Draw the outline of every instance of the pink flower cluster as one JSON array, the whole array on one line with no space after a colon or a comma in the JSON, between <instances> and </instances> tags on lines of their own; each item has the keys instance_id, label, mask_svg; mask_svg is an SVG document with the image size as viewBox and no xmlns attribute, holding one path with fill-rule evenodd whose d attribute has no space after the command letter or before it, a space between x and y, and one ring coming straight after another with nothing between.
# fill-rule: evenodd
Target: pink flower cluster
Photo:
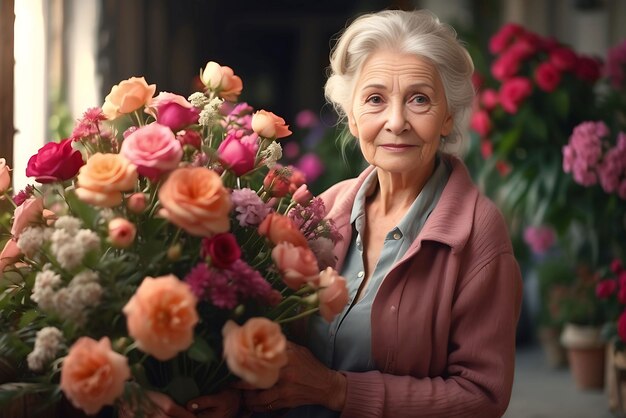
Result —
<instances>
[{"instance_id":1,"label":"pink flower cluster","mask_svg":"<svg viewBox=\"0 0 626 418\"><path fill-rule=\"evenodd\" d=\"M587 187L599 183L605 192L618 194L620 198L626 199L626 134L622 132L618 133L615 146L611 146L608 140L610 136L610 131L604 122L598 122L586 121L575 127L567 145L563 147L563 168L566 173L571 173L577 183Z\"/></svg>"},{"instance_id":2,"label":"pink flower cluster","mask_svg":"<svg viewBox=\"0 0 626 418\"><path fill-rule=\"evenodd\" d=\"M555 231L551 227L545 226L529 226L524 231L523 237L525 242L531 249L534 254L540 255L545 253L554 243L556 239Z\"/></svg>"}]
</instances>

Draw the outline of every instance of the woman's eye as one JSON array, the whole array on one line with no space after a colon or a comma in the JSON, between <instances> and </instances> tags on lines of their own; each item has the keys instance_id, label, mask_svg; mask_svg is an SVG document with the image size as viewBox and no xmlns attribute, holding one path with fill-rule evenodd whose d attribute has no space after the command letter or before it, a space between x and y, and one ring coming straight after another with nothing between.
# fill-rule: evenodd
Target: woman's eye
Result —
<instances>
[{"instance_id":1,"label":"woman's eye","mask_svg":"<svg viewBox=\"0 0 626 418\"><path fill-rule=\"evenodd\" d=\"M420 94L419 95L415 95L412 99L413 102L419 105L429 104L429 99L427 96Z\"/></svg>"},{"instance_id":2,"label":"woman's eye","mask_svg":"<svg viewBox=\"0 0 626 418\"><path fill-rule=\"evenodd\" d=\"M382 103L382 99L380 96L374 95L373 96L369 96L366 100L366 103L377 104L378 104Z\"/></svg>"}]
</instances>

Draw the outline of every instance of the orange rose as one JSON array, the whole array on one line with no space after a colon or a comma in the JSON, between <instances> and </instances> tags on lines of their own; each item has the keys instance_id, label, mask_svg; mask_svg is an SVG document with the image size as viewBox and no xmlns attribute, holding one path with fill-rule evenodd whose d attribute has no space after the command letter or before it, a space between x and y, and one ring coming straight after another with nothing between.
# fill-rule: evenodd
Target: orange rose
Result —
<instances>
[{"instance_id":1,"label":"orange rose","mask_svg":"<svg viewBox=\"0 0 626 418\"><path fill-rule=\"evenodd\" d=\"M259 110L253 114L251 122L252 129L260 136L266 138L282 138L291 135L292 131L288 130L289 126L285 124L285 120L271 112L263 110Z\"/></svg>"},{"instance_id":2,"label":"orange rose","mask_svg":"<svg viewBox=\"0 0 626 418\"><path fill-rule=\"evenodd\" d=\"M272 249L271 256L280 272L284 283L292 289L296 290L310 282L314 285L319 277L319 269L316 257L308 247L295 246L288 242L282 242Z\"/></svg>"},{"instance_id":3,"label":"orange rose","mask_svg":"<svg viewBox=\"0 0 626 418\"><path fill-rule=\"evenodd\" d=\"M320 315L328 322L331 322L336 315L342 312L348 301L348 293L345 278L339 275L337 271L330 267L328 267L320 273L320 279L319 283L320 287L318 291Z\"/></svg>"},{"instance_id":4,"label":"orange rose","mask_svg":"<svg viewBox=\"0 0 626 418\"><path fill-rule=\"evenodd\" d=\"M225 189L220 177L216 172L204 167L185 167L173 171L159 190L160 203L163 207L160 214L192 235L208 237L218 233L228 232L230 226L229 213L232 205L229 192Z\"/></svg>"},{"instance_id":5,"label":"orange rose","mask_svg":"<svg viewBox=\"0 0 626 418\"><path fill-rule=\"evenodd\" d=\"M221 66L217 63L213 61L209 61L201 73L200 78L202 82L208 89L213 90L222 98L229 101L235 101L242 91L243 85L241 78L235 75L233 70L227 66Z\"/></svg>"},{"instance_id":6,"label":"orange rose","mask_svg":"<svg viewBox=\"0 0 626 418\"><path fill-rule=\"evenodd\" d=\"M83 410L90 415L97 413L105 405L113 405L115 400L123 394L125 381L131 377L130 371L126 357L113 351L109 340L106 336L98 342L88 337L80 337L72 346L62 365L60 386L62 390L74 406Z\"/></svg>"},{"instance_id":7,"label":"orange rose","mask_svg":"<svg viewBox=\"0 0 626 418\"><path fill-rule=\"evenodd\" d=\"M188 285L173 275L168 275L155 278L146 277L123 309L127 319L127 325L129 333L136 341L140 349L160 360L164 361L172 358L179 352L187 349L193 343L193 329L199 319L196 309L197 300L191 291Z\"/></svg>"},{"instance_id":8,"label":"orange rose","mask_svg":"<svg viewBox=\"0 0 626 418\"><path fill-rule=\"evenodd\" d=\"M300 230L296 226L291 219L286 216L275 213L270 213L261 223L258 228L259 235L260 234L268 237L270 241L277 245L283 242L289 242L295 246L308 247L306 239Z\"/></svg>"},{"instance_id":9,"label":"orange rose","mask_svg":"<svg viewBox=\"0 0 626 418\"><path fill-rule=\"evenodd\" d=\"M22 253L18 246L16 241L12 239L9 239L0 253L0 275L7 266L13 263L18 260Z\"/></svg>"},{"instance_id":10,"label":"orange rose","mask_svg":"<svg viewBox=\"0 0 626 418\"><path fill-rule=\"evenodd\" d=\"M118 117L132 112L149 104L156 90L156 84L148 85L144 77L132 77L112 87L111 91L105 98L105 102L102 107L103 113L110 121Z\"/></svg>"},{"instance_id":11,"label":"orange rose","mask_svg":"<svg viewBox=\"0 0 626 418\"><path fill-rule=\"evenodd\" d=\"M6 161L4 158L0 158L0 195L7 191L11 184L11 179L9 173L10 169L8 165L6 165Z\"/></svg>"},{"instance_id":12,"label":"orange rose","mask_svg":"<svg viewBox=\"0 0 626 418\"><path fill-rule=\"evenodd\" d=\"M112 207L118 205L122 202L122 191L128 191L133 189L137 181L138 176L136 166L132 164L125 158L118 154L107 154L97 153L88 159L85 165L81 167L77 178L78 186L76 190L76 194L82 201L96 206L105 207Z\"/></svg>"},{"instance_id":13,"label":"orange rose","mask_svg":"<svg viewBox=\"0 0 626 418\"><path fill-rule=\"evenodd\" d=\"M256 387L262 389L268 389L278 381L280 369L287 364L286 339L278 324L266 318L259 317L249 319L242 327L232 321L228 320L221 331L224 338L224 357L231 372Z\"/></svg>"}]
</instances>

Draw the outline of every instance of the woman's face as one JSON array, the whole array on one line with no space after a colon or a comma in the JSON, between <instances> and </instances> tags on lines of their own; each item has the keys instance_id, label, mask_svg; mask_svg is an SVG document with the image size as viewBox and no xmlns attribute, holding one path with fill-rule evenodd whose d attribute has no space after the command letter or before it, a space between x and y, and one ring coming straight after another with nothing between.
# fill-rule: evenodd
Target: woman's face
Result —
<instances>
[{"instance_id":1,"label":"woman's face","mask_svg":"<svg viewBox=\"0 0 626 418\"><path fill-rule=\"evenodd\" d=\"M440 143L440 137L448 135L453 127L453 118L448 112L443 84L436 69L428 60L409 54L385 51L380 51L372 54L364 64L359 78L356 83L351 112L348 116L350 131L359 141L364 158L371 164L391 173L418 173L422 170L432 169L432 163Z\"/></svg>"}]
</instances>

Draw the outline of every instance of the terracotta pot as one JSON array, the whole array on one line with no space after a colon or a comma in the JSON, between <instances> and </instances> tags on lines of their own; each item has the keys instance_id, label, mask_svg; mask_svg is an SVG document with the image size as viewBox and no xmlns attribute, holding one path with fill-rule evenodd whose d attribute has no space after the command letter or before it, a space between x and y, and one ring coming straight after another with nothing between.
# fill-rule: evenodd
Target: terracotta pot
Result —
<instances>
[{"instance_id":1,"label":"terracotta pot","mask_svg":"<svg viewBox=\"0 0 626 418\"><path fill-rule=\"evenodd\" d=\"M559 368L567 365L567 359L566 352L560 341L560 329L555 327L549 327L545 326L538 329L538 338L543 351L545 360L548 366L552 368Z\"/></svg>"},{"instance_id":2,"label":"terracotta pot","mask_svg":"<svg viewBox=\"0 0 626 418\"><path fill-rule=\"evenodd\" d=\"M604 385L605 363L605 343L600 336L600 327L595 327L581 326L573 324L566 324L561 335L561 342L567 351L567 356L570 367L576 386L581 390L596 389L602 389Z\"/></svg>"},{"instance_id":3,"label":"terracotta pot","mask_svg":"<svg viewBox=\"0 0 626 418\"><path fill-rule=\"evenodd\" d=\"M609 410L620 417L626 416L626 353L622 351L616 351L614 343L608 343L606 350L605 387L609 402Z\"/></svg>"}]
</instances>

